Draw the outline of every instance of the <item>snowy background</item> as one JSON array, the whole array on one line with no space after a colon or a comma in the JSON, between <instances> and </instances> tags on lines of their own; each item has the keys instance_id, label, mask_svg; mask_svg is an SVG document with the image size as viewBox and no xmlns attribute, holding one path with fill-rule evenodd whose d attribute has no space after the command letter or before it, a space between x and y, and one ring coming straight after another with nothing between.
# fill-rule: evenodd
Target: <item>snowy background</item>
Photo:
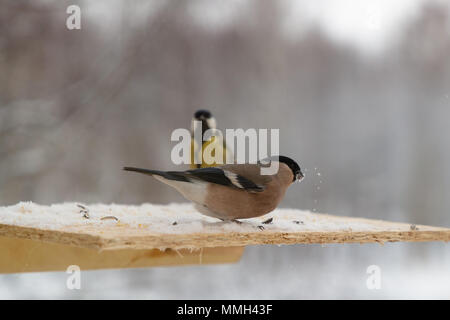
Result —
<instances>
[{"instance_id":1,"label":"snowy background","mask_svg":"<svg viewBox=\"0 0 450 320\"><path fill-rule=\"evenodd\" d=\"M193 112L201 107L212 110L220 128L280 128L281 152L298 160L308 176L302 183L290 189L281 206L335 214L450 227L450 7L446 1L272 1L268 0L192 1L28 1L0 0L0 206L11 205L23 200L44 204L68 201L88 203L165 203L185 201L181 196L156 181L129 175L120 170L124 164L163 169L178 169L170 162L171 130L188 126ZM242 260L236 265L182 267L82 272L82 290L69 291L66 286L67 273L0 275L0 298L441 298L450 298L450 246L442 243L407 244L399 243L386 245L274 246L247 247ZM82 9L82 30L69 30L65 27L66 7L77 3ZM382 268L382 289L366 289L367 267L374 264Z\"/></svg>"}]
</instances>

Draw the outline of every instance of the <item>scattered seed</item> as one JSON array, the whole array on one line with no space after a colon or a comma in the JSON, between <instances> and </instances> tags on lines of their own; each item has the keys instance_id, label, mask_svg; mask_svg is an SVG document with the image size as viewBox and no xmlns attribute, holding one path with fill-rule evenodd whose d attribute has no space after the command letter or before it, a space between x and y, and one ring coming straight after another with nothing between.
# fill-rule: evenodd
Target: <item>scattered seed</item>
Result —
<instances>
[{"instance_id":1,"label":"scattered seed","mask_svg":"<svg viewBox=\"0 0 450 320\"><path fill-rule=\"evenodd\" d=\"M273 217L270 218L262 222L262 224L271 224L273 221Z\"/></svg>"},{"instance_id":2,"label":"scattered seed","mask_svg":"<svg viewBox=\"0 0 450 320\"><path fill-rule=\"evenodd\" d=\"M105 220L112 219L118 221L119 219L117 217L113 216L106 216L104 217L103 217L99 220Z\"/></svg>"},{"instance_id":3,"label":"scattered seed","mask_svg":"<svg viewBox=\"0 0 450 320\"><path fill-rule=\"evenodd\" d=\"M294 219L293 223L298 224L304 224L304 222L303 221L295 220Z\"/></svg>"},{"instance_id":4,"label":"scattered seed","mask_svg":"<svg viewBox=\"0 0 450 320\"><path fill-rule=\"evenodd\" d=\"M417 226L413 224L411 225L410 226L410 230L419 230Z\"/></svg>"},{"instance_id":5,"label":"scattered seed","mask_svg":"<svg viewBox=\"0 0 450 320\"><path fill-rule=\"evenodd\" d=\"M88 208L87 208L84 206L80 204L77 204L77 205L81 210L78 212L83 214L83 218L89 219L90 217Z\"/></svg>"}]
</instances>

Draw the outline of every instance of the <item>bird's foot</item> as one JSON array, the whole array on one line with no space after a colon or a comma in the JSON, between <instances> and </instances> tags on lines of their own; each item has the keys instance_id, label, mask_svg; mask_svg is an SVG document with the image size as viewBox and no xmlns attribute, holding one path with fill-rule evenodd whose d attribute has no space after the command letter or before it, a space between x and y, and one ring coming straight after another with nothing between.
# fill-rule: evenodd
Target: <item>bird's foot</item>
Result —
<instances>
[{"instance_id":1,"label":"bird's foot","mask_svg":"<svg viewBox=\"0 0 450 320\"><path fill-rule=\"evenodd\" d=\"M234 219L229 219L217 218L224 222L233 222L240 225L241 223L242 225L242 222L238 220Z\"/></svg>"}]
</instances>

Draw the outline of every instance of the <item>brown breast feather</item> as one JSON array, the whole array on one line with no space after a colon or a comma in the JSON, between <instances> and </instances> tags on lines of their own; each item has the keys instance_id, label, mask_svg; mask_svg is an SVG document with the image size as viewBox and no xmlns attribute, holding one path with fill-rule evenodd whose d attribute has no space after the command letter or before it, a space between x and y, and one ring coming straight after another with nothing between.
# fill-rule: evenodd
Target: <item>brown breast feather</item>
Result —
<instances>
[{"instance_id":1,"label":"brown breast feather","mask_svg":"<svg viewBox=\"0 0 450 320\"><path fill-rule=\"evenodd\" d=\"M219 217L226 220L231 219L243 219L261 216L274 210L282 199L288 186L292 183L293 179L292 171L284 163L280 163L278 174L271 176L261 176L259 173L260 167L257 165L231 165L223 166L222 169L241 175L257 184L265 186L265 190L261 192L250 192L216 184L209 184L207 188L207 196L204 203L209 210L213 212Z\"/></svg>"}]
</instances>

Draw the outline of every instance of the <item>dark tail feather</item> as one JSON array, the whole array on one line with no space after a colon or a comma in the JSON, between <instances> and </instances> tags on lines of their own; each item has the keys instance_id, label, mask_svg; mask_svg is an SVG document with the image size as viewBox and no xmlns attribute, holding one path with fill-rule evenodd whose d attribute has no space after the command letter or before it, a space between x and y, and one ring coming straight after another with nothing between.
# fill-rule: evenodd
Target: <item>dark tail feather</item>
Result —
<instances>
[{"instance_id":1,"label":"dark tail feather","mask_svg":"<svg viewBox=\"0 0 450 320\"><path fill-rule=\"evenodd\" d=\"M179 181L190 182L187 178L183 173L184 172L180 172L168 171L170 172L156 170L152 170L139 168L131 167L124 167L123 170L136 172L148 175L157 175L169 180L174 180Z\"/></svg>"},{"instance_id":2,"label":"dark tail feather","mask_svg":"<svg viewBox=\"0 0 450 320\"><path fill-rule=\"evenodd\" d=\"M123 170L127 171L131 171L138 172L144 174L151 175L155 174L156 175L162 175L165 173L162 171L152 170L139 168L131 167L124 167Z\"/></svg>"}]
</instances>

